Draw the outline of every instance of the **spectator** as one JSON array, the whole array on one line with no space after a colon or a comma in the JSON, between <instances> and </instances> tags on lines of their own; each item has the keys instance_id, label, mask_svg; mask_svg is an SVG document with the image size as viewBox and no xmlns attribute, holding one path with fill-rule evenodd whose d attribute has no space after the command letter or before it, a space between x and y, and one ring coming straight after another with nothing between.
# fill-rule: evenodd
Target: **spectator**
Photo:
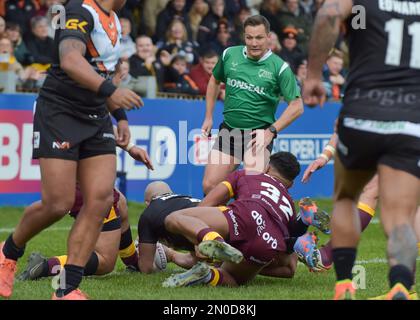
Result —
<instances>
[{"instance_id":1,"label":"spectator","mask_svg":"<svg viewBox=\"0 0 420 320\"><path fill-rule=\"evenodd\" d=\"M225 6L225 2L222 0L210 0L210 10L208 14L204 17L200 25L197 40L201 47L207 45L216 39L216 31L220 20L223 19L228 21L224 14ZM233 31L232 25L229 25L229 31Z\"/></svg>"},{"instance_id":2,"label":"spectator","mask_svg":"<svg viewBox=\"0 0 420 320\"><path fill-rule=\"evenodd\" d=\"M298 63L302 58L305 55L297 45L297 40L298 32L295 28L291 27L286 27L283 31L281 35L281 43L282 49L280 53L280 57L289 64L294 73L297 71Z\"/></svg>"},{"instance_id":3,"label":"spectator","mask_svg":"<svg viewBox=\"0 0 420 320\"><path fill-rule=\"evenodd\" d=\"M322 6L325 0L314 0L313 3L311 11L311 14L314 21L316 15L318 11Z\"/></svg>"},{"instance_id":4,"label":"spectator","mask_svg":"<svg viewBox=\"0 0 420 320\"><path fill-rule=\"evenodd\" d=\"M184 25L186 29L187 33L187 39L190 40L192 39L192 30L191 32L189 17L185 7L186 3L186 0L171 0L163 11L158 14L157 23L155 37L157 41L163 41L168 27L174 19L180 20Z\"/></svg>"},{"instance_id":5,"label":"spectator","mask_svg":"<svg viewBox=\"0 0 420 320\"><path fill-rule=\"evenodd\" d=\"M323 80L324 84L327 94L327 98L337 100L341 99L344 91L344 87L345 81L343 68L344 60L344 55L341 51L337 50L333 50L330 54L324 67L323 74Z\"/></svg>"},{"instance_id":6,"label":"spectator","mask_svg":"<svg viewBox=\"0 0 420 320\"><path fill-rule=\"evenodd\" d=\"M199 95L206 95L207 87L209 81L212 74L214 68L217 63L219 56L216 52L212 50L208 50L201 55L199 64L198 64L191 69L190 75L193 81L197 84L199 91Z\"/></svg>"},{"instance_id":7,"label":"spectator","mask_svg":"<svg viewBox=\"0 0 420 320\"><path fill-rule=\"evenodd\" d=\"M131 22L129 19L125 18L120 18L121 28L122 28L121 47L121 51L120 55L122 60L128 60L135 52L136 54L136 45L132 39L130 35L132 30Z\"/></svg>"},{"instance_id":8,"label":"spectator","mask_svg":"<svg viewBox=\"0 0 420 320\"><path fill-rule=\"evenodd\" d=\"M189 12L189 16L192 32L192 37L193 41L197 41L198 32L200 24L204 16L206 16L209 10L209 6L205 0L195 0L193 3L191 8Z\"/></svg>"},{"instance_id":9,"label":"spectator","mask_svg":"<svg viewBox=\"0 0 420 320\"><path fill-rule=\"evenodd\" d=\"M48 35L48 19L44 17L38 17L31 18L31 27L33 36L26 42L28 50L30 51L33 56L34 67L40 71L46 71L49 67L53 60L53 41Z\"/></svg>"},{"instance_id":10,"label":"spectator","mask_svg":"<svg viewBox=\"0 0 420 320\"><path fill-rule=\"evenodd\" d=\"M0 38L3 38L5 34L6 28L6 23L3 17L0 16Z\"/></svg>"},{"instance_id":11,"label":"spectator","mask_svg":"<svg viewBox=\"0 0 420 320\"><path fill-rule=\"evenodd\" d=\"M281 21L279 20L279 16L281 8L282 5L281 0L263 0L261 7L260 14L267 18L267 19L270 23L271 29L274 32L280 37L281 31L282 30L281 25Z\"/></svg>"},{"instance_id":12,"label":"spectator","mask_svg":"<svg viewBox=\"0 0 420 320\"><path fill-rule=\"evenodd\" d=\"M302 86L307 76L307 60L305 59L303 59L299 62L296 73L296 78L298 82L300 88L302 88Z\"/></svg>"},{"instance_id":13,"label":"spectator","mask_svg":"<svg viewBox=\"0 0 420 320\"><path fill-rule=\"evenodd\" d=\"M182 21L175 19L167 26L166 39L166 43L159 42L157 45L159 49L158 56L160 57L162 51L168 52L172 57L176 55L185 55L186 59L189 64L195 64L199 61L196 52L196 45L188 40L186 27Z\"/></svg>"},{"instance_id":14,"label":"spectator","mask_svg":"<svg viewBox=\"0 0 420 320\"><path fill-rule=\"evenodd\" d=\"M157 17L160 12L165 8L169 1L170 0L145 0L145 2L143 8L144 23L146 27L146 34L152 37L154 36L156 29Z\"/></svg>"},{"instance_id":15,"label":"spectator","mask_svg":"<svg viewBox=\"0 0 420 320\"><path fill-rule=\"evenodd\" d=\"M261 14L260 13L260 9L263 2L263 0L246 0L247 6L248 7L249 7L251 11L251 15Z\"/></svg>"},{"instance_id":16,"label":"spectator","mask_svg":"<svg viewBox=\"0 0 420 320\"><path fill-rule=\"evenodd\" d=\"M243 26L246 19L251 16L251 9L248 7L242 7L237 15L234 20L234 30L233 41L237 43L244 43L244 33Z\"/></svg>"},{"instance_id":17,"label":"spectator","mask_svg":"<svg viewBox=\"0 0 420 320\"><path fill-rule=\"evenodd\" d=\"M235 44L232 38L231 34L228 29L228 25L227 21L220 21L219 23L216 32L216 40L214 41L210 44L210 48L213 50L220 56L223 54L224 50L231 46L234 46Z\"/></svg>"},{"instance_id":18,"label":"spectator","mask_svg":"<svg viewBox=\"0 0 420 320\"><path fill-rule=\"evenodd\" d=\"M36 13L37 16L48 16L51 12L50 13L50 8L54 5L58 5L63 3L63 1L59 0L41 0L40 3L40 5Z\"/></svg>"},{"instance_id":19,"label":"spectator","mask_svg":"<svg viewBox=\"0 0 420 320\"><path fill-rule=\"evenodd\" d=\"M308 14L306 14L304 9L300 5L298 0L285 0L285 4L279 14L279 18L281 22L281 30L289 26L293 26L297 29L298 33L297 42L298 40L298 45L304 53L306 53L309 40L311 32L312 24L312 17Z\"/></svg>"},{"instance_id":20,"label":"spectator","mask_svg":"<svg viewBox=\"0 0 420 320\"><path fill-rule=\"evenodd\" d=\"M228 1L225 1L225 10L226 16L229 20L233 20L239 13L241 9L247 7L246 0L232 0Z\"/></svg>"},{"instance_id":21,"label":"spectator","mask_svg":"<svg viewBox=\"0 0 420 320\"><path fill-rule=\"evenodd\" d=\"M13 52L14 52L12 42L7 38L0 38L0 65L2 66L0 69L3 71L12 71L16 75L17 79L17 84L19 87L23 86L28 87L28 82L34 82L42 78L42 75L34 69L30 67L24 69L20 63L17 60Z\"/></svg>"},{"instance_id":22,"label":"spectator","mask_svg":"<svg viewBox=\"0 0 420 320\"><path fill-rule=\"evenodd\" d=\"M304 10L306 14L311 15L312 13L312 9L314 4L314 0L300 0L300 4Z\"/></svg>"},{"instance_id":23,"label":"spectator","mask_svg":"<svg viewBox=\"0 0 420 320\"><path fill-rule=\"evenodd\" d=\"M14 23L8 23L6 29L6 34L9 40L11 41L14 48L14 55L20 64L24 66L29 65L33 63L33 57L27 48L22 38L20 26Z\"/></svg>"},{"instance_id":24,"label":"spectator","mask_svg":"<svg viewBox=\"0 0 420 320\"><path fill-rule=\"evenodd\" d=\"M156 77L157 86L160 92L163 90L164 72L164 68L162 64L157 60L154 52L154 48L151 37L145 36L139 36L136 40L136 54L131 56L129 60L129 67L131 76L135 78L142 76L152 76Z\"/></svg>"},{"instance_id":25,"label":"spectator","mask_svg":"<svg viewBox=\"0 0 420 320\"><path fill-rule=\"evenodd\" d=\"M269 39L270 37L270 49L271 51L279 56L281 56L281 52L282 48L277 35L275 32L270 32Z\"/></svg>"},{"instance_id":26,"label":"spectator","mask_svg":"<svg viewBox=\"0 0 420 320\"><path fill-rule=\"evenodd\" d=\"M34 0L5 0L3 3L4 8L3 8L5 20L8 22L13 22L21 26L23 35L26 35L30 31L29 25L29 21L35 16L37 11L39 7L38 1Z\"/></svg>"},{"instance_id":27,"label":"spectator","mask_svg":"<svg viewBox=\"0 0 420 320\"><path fill-rule=\"evenodd\" d=\"M165 75L164 92L184 94L195 95L199 95L199 90L197 84L193 81L188 73L187 65L187 61L185 57L181 55L176 55L172 60L170 66L166 68Z\"/></svg>"}]
</instances>

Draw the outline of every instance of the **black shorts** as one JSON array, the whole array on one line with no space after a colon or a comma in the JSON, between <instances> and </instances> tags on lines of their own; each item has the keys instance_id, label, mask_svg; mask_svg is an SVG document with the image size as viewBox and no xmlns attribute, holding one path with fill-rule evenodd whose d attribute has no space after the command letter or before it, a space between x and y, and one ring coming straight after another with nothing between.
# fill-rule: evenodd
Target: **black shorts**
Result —
<instances>
[{"instance_id":1,"label":"black shorts","mask_svg":"<svg viewBox=\"0 0 420 320\"><path fill-rule=\"evenodd\" d=\"M346 116L340 117L337 130L339 139L337 148L340 159L344 166L350 170L376 170L378 164L382 164L412 174L420 179L420 124L404 122L397 122L354 119Z\"/></svg>"},{"instance_id":2,"label":"black shorts","mask_svg":"<svg viewBox=\"0 0 420 320\"><path fill-rule=\"evenodd\" d=\"M256 136L250 133L254 130L263 130L269 127L269 126L264 127L256 129L247 130L235 129L231 128L224 122L222 122L219 127L219 131L218 136L213 147L213 150L216 150L240 160L243 161L245 153L246 152L248 143ZM267 150L271 153L273 146L273 142L276 137L274 137L272 142L267 146Z\"/></svg>"},{"instance_id":3,"label":"black shorts","mask_svg":"<svg viewBox=\"0 0 420 320\"><path fill-rule=\"evenodd\" d=\"M76 114L67 106L49 102L40 97L37 99L33 127L33 159L46 158L55 158L76 161L95 156L116 153L116 143L111 120L109 115L105 112L101 115L96 114L83 116Z\"/></svg>"}]
</instances>

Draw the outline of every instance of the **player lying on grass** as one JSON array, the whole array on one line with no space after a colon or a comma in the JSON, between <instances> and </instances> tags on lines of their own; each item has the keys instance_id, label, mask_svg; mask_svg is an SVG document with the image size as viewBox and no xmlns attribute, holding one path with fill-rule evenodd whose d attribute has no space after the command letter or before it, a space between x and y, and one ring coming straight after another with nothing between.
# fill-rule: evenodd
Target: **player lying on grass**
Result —
<instances>
[{"instance_id":1,"label":"player lying on grass","mask_svg":"<svg viewBox=\"0 0 420 320\"><path fill-rule=\"evenodd\" d=\"M99 275L104 275L113 272L118 255L126 266L137 270L137 265L138 257L132 237L131 230L128 219L128 211L126 198L118 190L114 188L114 200L113 205L103 223L102 229L94 250L89 259L85 267L84 276ZM45 277L57 275L65 264L67 260L67 256L55 256L47 259L38 253L32 253L29 257L27 265L25 269L18 277L19 280L34 280ZM132 146L128 152L132 158L144 163L148 168L154 170L146 151L136 146ZM79 186L77 183L75 200L72 209L68 212L72 217L76 219L83 205L83 197ZM41 201L32 204L35 206L41 206Z\"/></svg>"},{"instance_id":2,"label":"player lying on grass","mask_svg":"<svg viewBox=\"0 0 420 320\"><path fill-rule=\"evenodd\" d=\"M131 231L128 219L128 211L126 199L117 189L114 189L114 202L113 206L104 220L102 230L94 249L85 268L84 276L99 275L103 275L113 271L119 253L120 256L125 265L137 268L137 254L131 234ZM28 260L28 264L23 272L18 276L18 280L34 280L45 277L57 275L66 262L68 256L55 256L48 259L37 253L32 253ZM76 197L73 207L69 213L75 220L83 204L83 197L77 184ZM39 202L34 205L41 205Z\"/></svg>"},{"instance_id":3,"label":"player lying on grass","mask_svg":"<svg viewBox=\"0 0 420 320\"><path fill-rule=\"evenodd\" d=\"M244 284L253 279L258 273L276 275L277 267L281 268L289 265L293 258L296 266L296 256L291 254L296 246L303 246L310 251L315 245L313 234L305 234L309 223L325 231L330 220L319 212L308 211L312 215L305 221L296 215L293 201L287 191L293 185L293 181L300 172L300 166L295 156L287 152L280 152L271 156L269 164L265 173L245 171L245 170L234 172L208 194L199 207L180 210L169 215L165 220L165 227L169 232L182 235L198 248L198 254L209 259L223 262L219 268L211 267L202 261L186 272L173 275L163 282L163 286L168 287L190 286L195 284L226 285L235 286ZM226 207L214 207L226 204L234 196L236 200Z\"/></svg>"},{"instance_id":4,"label":"player lying on grass","mask_svg":"<svg viewBox=\"0 0 420 320\"><path fill-rule=\"evenodd\" d=\"M358 209L361 231L363 232L367 227L374 216L378 201L379 194L378 175L375 175L364 188L362 193L359 198ZM309 253L302 253L305 257L302 261L309 267L311 271L318 271L329 270L332 266L332 248L330 240L326 245ZM332 158L335 154L335 150L338 138L337 134L334 133L326 147L324 149L322 154L312 163L307 168L302 178L302 182L307 183L314 172L324 167ZM419 206L414 223L414 227L418 241L420 238L420 208ZM413 288L410 292L411 297L417 296L415 291ZM380 296L376 298L385 298L385 296ZM418 246L420 251L420 240Z\"/></svg>"},{"instance_id":5,"label":"player lying on grass","mask_svg":"<svg viewBox=\"0 0 420 320\"><path fill-rule=\"evenodd\" d=\"M166 262L172 262L181 267L188 269L192 267L197 263L198 259L195 252L195 247L185 236L168 231L165 225L165 218L177 210L197 207L201 201L188 196L175 194L165 182L157 181L149 184L146 188L144 197L147 207L139 219L138 227L139 251L139 270L144 273L151 273L157 270L166 268ZM268 266L267 266L259 273L267 276L286 278L292 278L296 270L297 258L294 254L280 256ZM296 246L296 248L304 247L314 251L316 248L314 244L315 240L312 235L305 235L298 241L309 241L308 245L304 245ZM319 215L316 211L307 211L308 207L303 207L301 201L300 208L302 217L307 220L314 216L318 219ZM179 252L171 248L186 250L187 253ZM164 251L164 255L162 256L162 247ZM167 245L163 245L158 242L159 241ZM328 225L325 221L323 225Z\"/></svg>"}]
</instances>

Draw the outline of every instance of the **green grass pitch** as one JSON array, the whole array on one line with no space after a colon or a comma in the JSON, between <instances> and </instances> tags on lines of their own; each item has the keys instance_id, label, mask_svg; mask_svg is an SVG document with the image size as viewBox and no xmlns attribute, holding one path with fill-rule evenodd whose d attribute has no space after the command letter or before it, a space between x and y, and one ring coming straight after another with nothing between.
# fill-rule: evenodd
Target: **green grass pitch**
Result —
<instances>
[{"instance_id":1,"label":"green grass pitch","mask_svg":"<svg viewBox=\"0 0 420 320\"><path fill-rule=\"evenodd\" d=\"M191 299L216 300L279 299L283 300L332 299L335 278L333 270L319 274L310 273L304 265L300 264L293 279L279 279L259 276L247 285L239 288L212 288L203 286L197 287L169 289L161 288L162 281L172 273L181 269L170 265L167 270L153 275L134 274L126 272L123 264L119 260L114 272L105 276L84 278L81 287L92 299L129 299L154 300L161 299L176 300ZM388 288L388 282L387 278L388 270L385 260L385 249L386 245L381 226L375 219L363 234L358 252L357 260L359 265L365 267L366 281L366 288L358 291L358 299L364 299L385 293ZM62 220L36 237L28 244L25 255L19 262L18 268L22 270L29 254L35 250L47 256L65 254L68 231L73 222L69 216ZM16 282L12 299L50 299L52 294L51 278L33 282ZM0 241L4 240L18 221L22 213L23 208L11 208L1 207L0 212ZM129 207L130 220L134 238L136 238L138 217L144 209L144 205L130 202ZM317 200L318 206L330 212L332 205L331 200ZM327 237L322 236L320 241L321 245L327 241ZM419 268L419 260L416 267Z\"/></svg>"}]
</instances>

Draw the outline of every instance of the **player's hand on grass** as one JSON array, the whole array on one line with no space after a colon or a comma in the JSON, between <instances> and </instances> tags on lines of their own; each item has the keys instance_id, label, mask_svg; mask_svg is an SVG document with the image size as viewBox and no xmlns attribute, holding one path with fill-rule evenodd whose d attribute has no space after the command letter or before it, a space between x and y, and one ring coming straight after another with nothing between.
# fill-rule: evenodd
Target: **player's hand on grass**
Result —
<instances>
[{"instance_id":1,"label":"player's hand on grass","mask_svg":"<svg viewBox=\"0 0 420 320\"><path fill-rule=\"evenodd\" d=\"M319 158L318 158L310 164L303 174L302 181L303 183L307 183L309 180L312 174L313 173L317 170L323 167L327 164L327 160L321 157Z\"/></svg>"},{"instance_id":2,"label":"player's hand on grass","mask_svg":"<svg viewBox=\"0 0 420 320\"><path fill-rule=\"evenodd\" d=\"M112 110L119 108L123 108L127 110L138 109L144 105L143 101L142 101L141 97L131 90L126 88L117 88L113 94L107 99L108 107Z\"/></svg>"},{"instance_id":3,"label":"player's hand on grass","mask_svg":"<svg viewBox=\"0 0 420 320\"><path fill-rule=\"evenodd\" d=\"M202 135L205 137L209 137L210 135L213 124L213 119L211 118L206 118L203 123L201 129Z\"/></svg>"},{"instance_id":4,"label":"player's hand on grass","mask_svg":"<svg viewBox=\"0 0 420 320\"><path fill-rule=\"evenodd\" d=\"M118 146L124 149L128 144L130 141L131 135L128 122L127 120L119 120L117 124L117 129L116 142Z\"/></svg>"},{"instance_id":5,"label":"player's hand on grass","mask_svg":"<svg viewBox=\"0 0 420 320\"><path fill-rule=\"evenodd\" d=\"M143 149L136 146L135 146L130 149L129 153L132 158L143 163L149 170L154 170L154 168L149 156L147 152Z\"/></svg>"},{"instance_id":6,"label":"player's hand on grass","mask_svg":"<svg viewBox=\"0 0 420 320\"><path fill-rule=\"evenodd\" d=\"M318 105L323 106L326 100L326 91L323 84L321 80L317 79L311 79L309 78L304 81L303 85L302 94L304 102L304 103L310 107L315 107Z\"/></svg>"}]
</instances>

